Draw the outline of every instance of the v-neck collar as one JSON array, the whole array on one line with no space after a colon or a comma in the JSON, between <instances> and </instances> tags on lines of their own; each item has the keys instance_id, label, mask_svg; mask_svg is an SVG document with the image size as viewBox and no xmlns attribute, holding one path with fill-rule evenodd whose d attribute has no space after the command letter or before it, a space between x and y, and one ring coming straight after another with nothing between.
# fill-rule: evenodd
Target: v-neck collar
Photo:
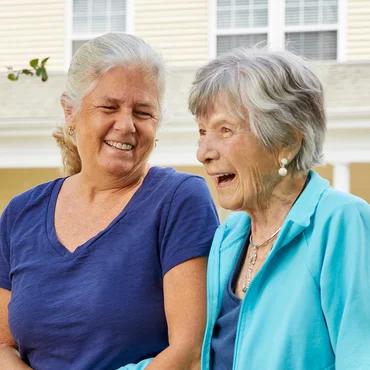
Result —
<instances>
[{"instance_id":1,"label":"v-neck collar","mask_svg":"<svg viewBox=\"0 0 370 370\"><path fill-rule=\"evenodd\" d=\"M56 233L55 224L55 212L57 200L62 186L67 177L58 179L55 184L50 196L47 208L46 225L46 232L50 243L54 250L61 256L67 259L72 259L78 256L95 243L95 242L112 228L135 207L136 199L139 198L148 186L150 187L150 183L155 176L156 171L156 167L151 167L147 173L141 185L131 198L124 208L108 225L108 226L91 238L79 246L72 252L67 249L59 240Z\"/></svg>"}]
</instances>

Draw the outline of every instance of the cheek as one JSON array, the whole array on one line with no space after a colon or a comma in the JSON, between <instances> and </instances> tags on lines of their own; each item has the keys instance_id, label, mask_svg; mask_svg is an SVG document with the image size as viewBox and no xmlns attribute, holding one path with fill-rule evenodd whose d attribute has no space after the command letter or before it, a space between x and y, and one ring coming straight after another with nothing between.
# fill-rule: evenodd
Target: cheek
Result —
<instances>
[{"instance_id":1,"label":"cheek","mask_svg":"<svg viewBox=\"0 0 370 370\"><path fill-rule=\"evenodd\" d=\"M154 141L154 140L157 135L157 126L155 123L146 121L138 123L135 125L137 133L141 136L149 139Z\"/></svg>"}]
</instances>

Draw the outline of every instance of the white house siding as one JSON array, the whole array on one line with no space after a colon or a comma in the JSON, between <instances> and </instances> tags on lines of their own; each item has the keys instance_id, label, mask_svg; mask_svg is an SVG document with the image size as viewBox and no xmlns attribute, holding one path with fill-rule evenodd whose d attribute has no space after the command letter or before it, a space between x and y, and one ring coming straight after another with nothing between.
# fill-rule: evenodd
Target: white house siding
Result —
<instances>
[{"instance_id":1,"label":"white house siding","mask_svg":"<svg viewBox=\"0 0 370 370\"><path fill-rule=\"evenodd\" d=\"M16 68L26 68L30 60L29 59L51 57L47 65L49 71L62 71L64 68L64 0L0 0L0 67L11 65ZM7 72L4 67L0 72Z\"/></svg>"},{"instance_id":2,"label":"white house siding","mask_svg":"<svg viewBox=\"0 0 370 370\"><path fill-rule=\"evenodd\" d=\"M348 16L347 24L348 28L347 41L347 54L348 60L359 60L363 61L365 60L370 61L370 0L348 0L347 8Z\"/></svg>"},{"instance_id":3,"label":"white house siding","mask_svg":"<svg viewBox=\"0 0 370 370\"><path fill-rule=\"evenodd\" d=\"M198 66L208 61L208 0L190 0L186 1L162 0L135 0L135 28L134 33L145 40L160 52L169 66Z\"/></svg>"}]
</instances>

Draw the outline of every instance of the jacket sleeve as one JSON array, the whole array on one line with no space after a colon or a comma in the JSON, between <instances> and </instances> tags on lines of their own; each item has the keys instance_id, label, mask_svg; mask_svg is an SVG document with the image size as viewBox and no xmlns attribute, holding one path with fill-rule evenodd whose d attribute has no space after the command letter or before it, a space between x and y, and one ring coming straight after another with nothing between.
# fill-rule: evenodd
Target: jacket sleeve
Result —
<instances>
[{"instance_id":1,"label":"jacket sleeve","mask_svg":"<svg viewBox=\"0 0 370 370\"><path fill-rule=\"evenodd\" d=\"M142 370L146 368L153 359L154 358L151 358L143 360L136 364L128 364L116 370Z\"/></svg>"},{"instance_id":2,"label":"jacket sleeve","mask_svg":"<svg viewBox=\"0 0 370 370\"><path fill-rule=\"evenodd\" d=\"M326 246L320 279L320 290L322 306L335 356L335 370L360 370L370 369L370 238L370 206L366 203L357 199L335 211L326 224L324 236Z\"/></svg>"}]
</instances>

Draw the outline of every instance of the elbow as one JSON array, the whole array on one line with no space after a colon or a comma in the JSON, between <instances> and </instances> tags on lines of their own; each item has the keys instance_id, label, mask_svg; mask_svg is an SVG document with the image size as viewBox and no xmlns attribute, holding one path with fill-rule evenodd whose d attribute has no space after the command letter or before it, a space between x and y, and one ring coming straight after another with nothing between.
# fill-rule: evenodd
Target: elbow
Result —
<instances>
[{"instance_id":1,"label":"elbow","mask_svg":"<svg viewBox=\"0 0 370 370\"><path fill-rule=\"evenodd\" d=\"M181 370L200 370L201 366L201 346L190 346L192 347L186 346L188 347L184 346L183 345L182 350L184 358L183 366Z\"/></svg>"},{"instance_id":2,"label":"elbow","mask_svg":"<svg viewBox=\"0 0 370 370\"><path fill-rule=\"evenodd\" d=\"M191 370L200 370L201 368L201 354L199 351L199 355L193 357L193 358L190 364L189 365L188 369Z\"/></svg>"}]
</instances>

